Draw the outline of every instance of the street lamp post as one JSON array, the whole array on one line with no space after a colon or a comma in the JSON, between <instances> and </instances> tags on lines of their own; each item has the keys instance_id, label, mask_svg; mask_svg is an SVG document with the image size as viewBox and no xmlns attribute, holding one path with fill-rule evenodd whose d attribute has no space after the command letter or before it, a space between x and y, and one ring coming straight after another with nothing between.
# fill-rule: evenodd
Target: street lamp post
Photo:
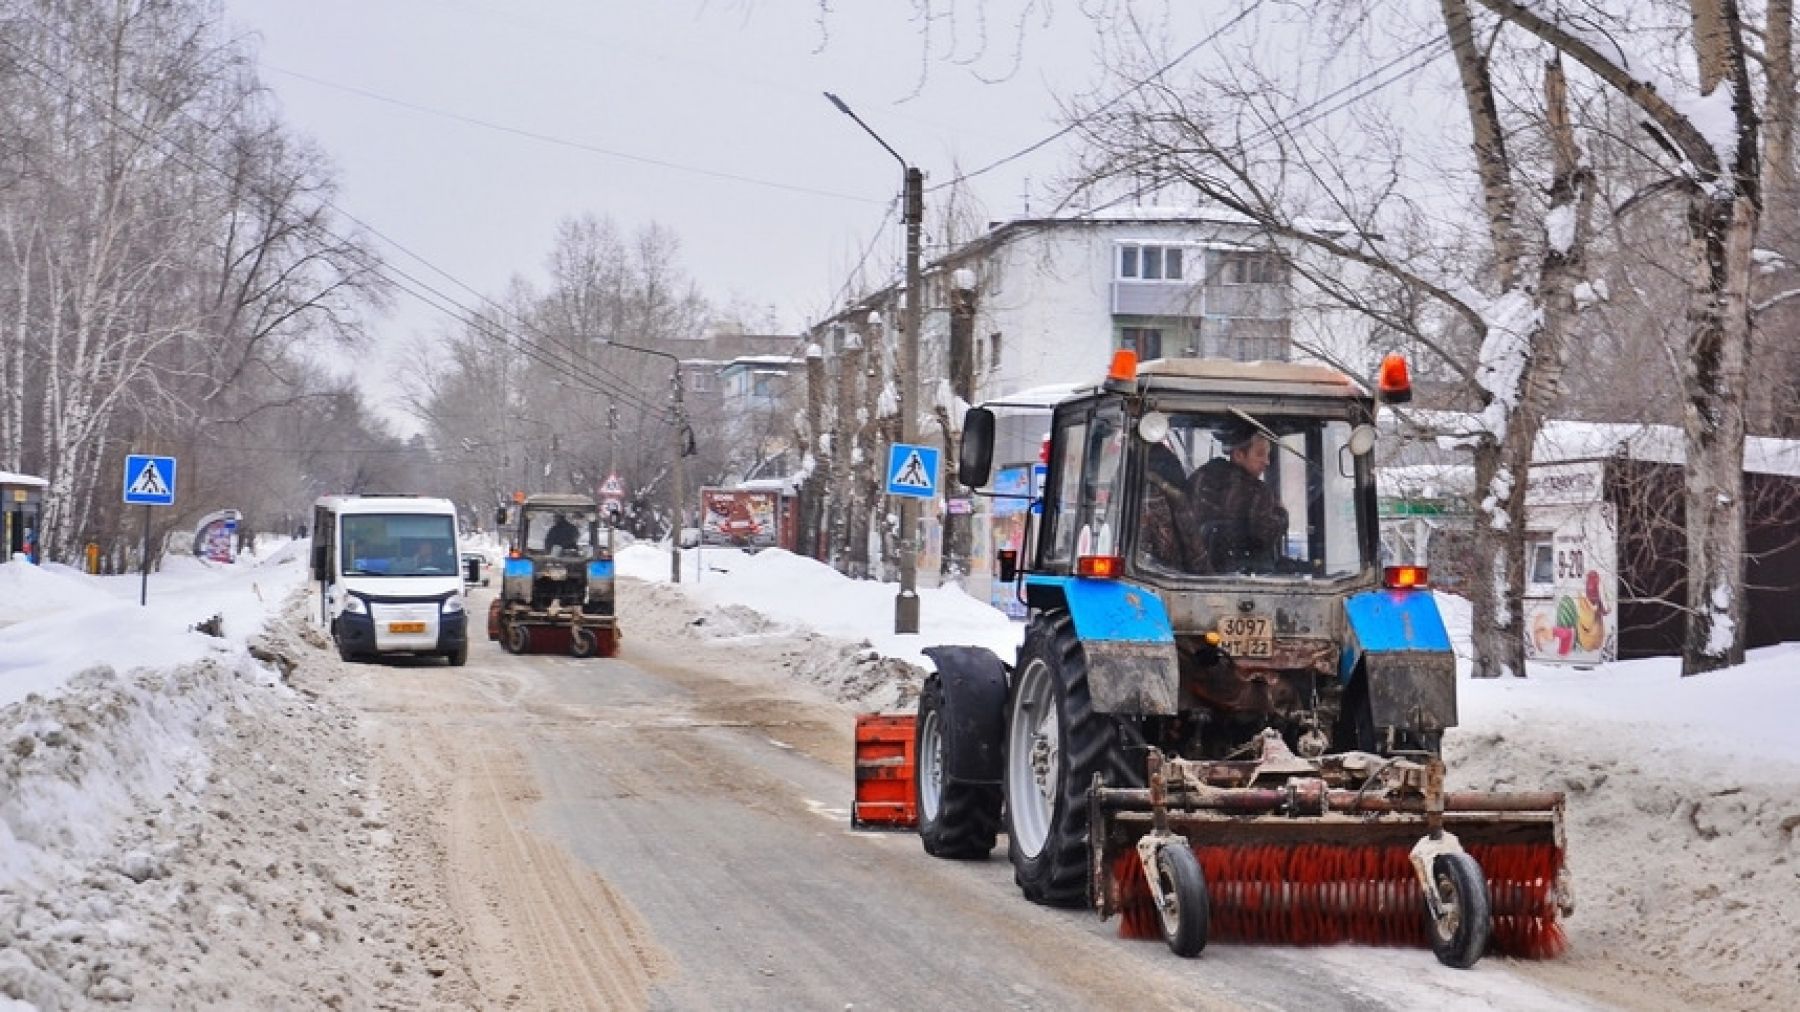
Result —
<instances>
[{"instance_id":1,"label":"street lamp post","mask_svg":"<svg viewBox=\"0 0 1800 1012\"><path fill-rule=\"evenodd\" d=\"M901 416L901 442L909 445L917 442L917 416L918 348L922 303L920 272L920 250L923 204L921 171L909 163L832 92L824 95L840 111L852 119L902 165L904 182L903 217L906 233L906 300L903 313L900 358L901 379L898 408ZM917 555L917 503L912 496L903 496L900 503L900 588L895 600L895 633L918 633L920 621L920 608L916 585Z\"/></svg>"},{"instance_id":2,"label":"street lamp post","mask_svg":"<svg viewBox=\"0 0 1800 1012\"><path fill-rule=\"evenodd\" d=\"M682 462L687 451L684 406L684 392L679 358L671 353L609 340L604 343L608 346L665 358L671 361L673 369L672 388L674 419L674 451L672 461L672 481L674 512L671 533L671 582L681 583L680 544L683 527L682 519L686 493Z\"/></svg>"}]
</instances>

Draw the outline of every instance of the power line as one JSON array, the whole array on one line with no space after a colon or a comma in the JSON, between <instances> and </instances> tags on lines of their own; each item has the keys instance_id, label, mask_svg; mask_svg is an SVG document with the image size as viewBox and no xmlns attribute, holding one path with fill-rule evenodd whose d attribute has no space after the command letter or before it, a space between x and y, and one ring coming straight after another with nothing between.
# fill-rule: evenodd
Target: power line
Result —
<instances>
[{"instance_id":1,"label":"power line","mask_svg":"<svg viewBox=\"0 0 1800 1012\"><path fill-rule=\"evenodd\" d=\"M969 172L959 174L943 183L928 187L926 192L934 192L982 175L1041 149L1072 132L1166 73L1198 51L1241 22L1258 9L1260 2L1251 2L1243 11L1209 34L1125 89L1055 132L1026 147Z\"/></svg>"},{"instance_id":2,"label":"power line","mask_svg":"<svg viewBox=\"0 0 1800 1012\"><path fill-rule=\"evenodd\" d=\"M873 204L878 202L866 197L746 176L629 153L479 118L448 110L396 98L356 86L343 84L264 63L265 68L276 73L387 104L545 143L619 159L718 179L798 193Z\"/></svg>"},{"instance_id":3,"label":"power line","mask_svg":"<svg viewBox=\"0 0 1800 1012\"><path fill-rule=\"evenodd\" d=\"M430 307L473 327L477 332L491 339L514 338L521 353L551 368L566 371L591 388L654 414L662 410L631 393L629 382L591 363L570 349L571 358L564 361L518 333L494 323L395 265L363 261L359 266ZM141 142L154 145L173 160L191 170L202 168L230 181L233 174L146 124L138 122L108 98L103 107L80 89L67 74L19 46L14 40L0 35L1 44L61 82L75 98ZM471 288L329 200L322 200L324 205L472 293ZM307 222L302 225L346 247L355 245L346 237L318 222ZM14 64L41 84L53 87L54 83L24 65ZM53 27L32 18L42 28L66 42ZM479 298L503 312L510 312L477 293Z\"/></svg>"}]
</instances>

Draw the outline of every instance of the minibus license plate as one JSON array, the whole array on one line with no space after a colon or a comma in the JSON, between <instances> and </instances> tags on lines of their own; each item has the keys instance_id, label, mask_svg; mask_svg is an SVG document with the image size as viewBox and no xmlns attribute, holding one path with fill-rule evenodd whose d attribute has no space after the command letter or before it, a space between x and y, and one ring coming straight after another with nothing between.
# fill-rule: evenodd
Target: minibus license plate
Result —
<instances>
[{"instance_id":1,"label":"minibus license plate","mask_svg":"<svg viewBox=\"0 0 1800 1012\"><path fill-rule=\"evenodd\" d=\"M421 621L410 621L408 622L393 622L388 625L389 632L395 634L416 634L425 632L426 624Z\"/></svg>"}]
</instances>

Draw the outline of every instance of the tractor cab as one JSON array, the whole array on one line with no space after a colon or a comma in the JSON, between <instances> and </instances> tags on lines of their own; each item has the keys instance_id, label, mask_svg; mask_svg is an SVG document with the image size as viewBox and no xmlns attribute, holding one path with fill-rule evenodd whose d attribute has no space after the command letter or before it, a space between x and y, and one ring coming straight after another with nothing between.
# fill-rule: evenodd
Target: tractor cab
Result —
<instances>
[{"instance_id":1,"label":"tractor cab","mask_svg":"<svg viewBox=\"0 0 1800 1012\"><path fill-rule=\"evenodd\" d=\"M544 649L565 650L579 657L614 655L619 630L614 610L615 582L611 517L592 498L577 495L543 494L524 497L510 518L503 507L496 523L512 530L507 560L502 571L502 591L490 607L489 634L508 650L517 654Z\"/></svg>"}]
</instances>

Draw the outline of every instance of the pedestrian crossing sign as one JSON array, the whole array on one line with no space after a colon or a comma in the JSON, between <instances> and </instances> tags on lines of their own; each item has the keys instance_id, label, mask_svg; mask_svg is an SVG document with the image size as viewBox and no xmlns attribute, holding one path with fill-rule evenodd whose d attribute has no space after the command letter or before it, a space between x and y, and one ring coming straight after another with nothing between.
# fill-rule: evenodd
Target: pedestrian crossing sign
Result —
<instances>
[{"instance_id":1,"label":"pedestrian crossing sign","mask_svg":"<svg viewBox=\"0 0 1800 1012\"><path fill-rule=\"evenodd\" d=\"M173 505L177 463L175 457L132 454L127 456L124 471L124 491L123 502L128 505Z\"/></svg>"},{"instance_id":2,"label":"pedestrian crossing sign","mask_svg":"<svg viewBox=\"0 0 1800 1012\"><path fill-rule=\"evenodd\" d=\"M888 494L932 499L937 494L940 451L933 447L895 443L890 448L887 471L888 478L886 488Z\"/></svg>"}]
</instances>

